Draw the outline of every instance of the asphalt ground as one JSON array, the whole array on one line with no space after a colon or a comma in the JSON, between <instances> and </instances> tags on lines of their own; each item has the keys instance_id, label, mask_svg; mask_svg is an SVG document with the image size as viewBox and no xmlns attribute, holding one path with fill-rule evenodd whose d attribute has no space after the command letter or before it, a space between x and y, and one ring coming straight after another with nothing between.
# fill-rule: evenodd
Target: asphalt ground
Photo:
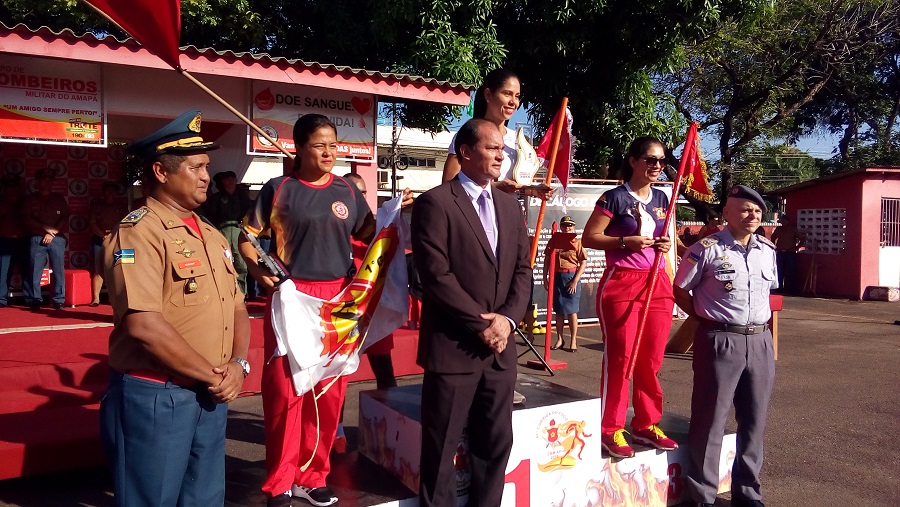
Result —
<instances>
[{"instance_id":1,"label":"asphalt ground","mask_svg":"<svg viewBox=\"0 0 900 507\"><path fill-rule=\"evenodd\" d=\"M780 335L775 390L767 424L765 459L762 475L764 501L768 507L900 506L900 463L893 448L900 435L900 324L900 303L866 302L785 297L785 309L780 314ZM259 489L264 477L264 454L261 399L256 395L232 402L226 451L227 505L263 505ZM0 506L112 506L109 477L104 469L89 469L49 475L0 481ZM599 326L581 327L578 353L553 351L553 357L569 363L554 376L520 365L520 372L543 377L553 382L590 394L598 393L603 347ZM334 459L344 464L343 469L366 478L373 488L368 497L387 500L399 492L394 482L355 454L358 391L374 389L373 381L350 385L344 413L351 453ZM669 354L660 375L666 398L667 421L687 421L692 381L691 355ZM341 501L338 505L353 506L357 502L344 486L354 479L333 475ZM401 378L400 384L417 383L418 377ZM729 506L728 495L722 495L716 505ZM526 353L521 362L533 357Z\"/></svg>"}]
</instances>

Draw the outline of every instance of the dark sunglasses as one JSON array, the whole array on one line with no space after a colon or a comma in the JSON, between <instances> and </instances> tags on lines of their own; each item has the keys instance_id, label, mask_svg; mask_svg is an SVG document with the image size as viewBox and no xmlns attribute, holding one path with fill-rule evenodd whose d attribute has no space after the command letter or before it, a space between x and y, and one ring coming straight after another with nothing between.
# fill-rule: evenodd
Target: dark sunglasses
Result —
<instances>
[{"instance_id":1,"label":"dark sunglasses","mask_svg":"<svg viewBox=\"0 0 900 507\"><path fill-rule=\"evenodd\" d=\"M658 164L659 166L664 167L666 166L666 159L664 158L644 157L643 159L648 166L654 166Z\"/></svg>"}]
</instances>

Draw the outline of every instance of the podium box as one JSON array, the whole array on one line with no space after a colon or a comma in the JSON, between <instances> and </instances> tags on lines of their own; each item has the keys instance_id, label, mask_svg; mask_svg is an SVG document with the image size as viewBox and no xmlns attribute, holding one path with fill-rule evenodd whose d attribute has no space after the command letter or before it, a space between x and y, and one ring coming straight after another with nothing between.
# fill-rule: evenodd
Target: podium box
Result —
<instances>
[{"instance_id":1,"label":"podium box","mask_svg":"<svg viewBox=\"0 0 900 507\"><path fill-rule=\"evenodd\" d=\"M636 457L621 460L609 458L602 451L600 443L600 399L529 375L519 375L517 390L526 396L526 403L515 407L513 414L514 444L507 467L502 507L522 507L534 505L657 507L677 504L688 499L685 492L688 454L685 443L676 451L666 452L635 445ZM417 495L421 436L420 415L421 384L384 390L361 392L359 402L359 453L385 469L410 489L410 497ZM720 492L729 491L732 465L735 453L734 434L724 436L720 471ZM470 474L465 464L468 445L463 436L456 459L457 471L458 505L465 505ZM403 502L404 506L418 505L414 498Z\"/></svg>"}]
</instances>

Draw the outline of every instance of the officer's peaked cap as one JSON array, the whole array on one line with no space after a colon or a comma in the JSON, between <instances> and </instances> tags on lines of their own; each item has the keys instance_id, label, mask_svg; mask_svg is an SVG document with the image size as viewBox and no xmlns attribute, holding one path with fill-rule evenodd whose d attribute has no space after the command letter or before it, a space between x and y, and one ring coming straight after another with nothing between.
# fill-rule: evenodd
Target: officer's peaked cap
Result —
<instances>
[{"instance_id":1,"label":"officer's peaked cap","mask_svg":"<svg viewBox=\"0 0 900 507\"><path fill-rule=\"evenodd\" d=\"M204 141L200 135L201 115L200 110L193 110L184 113L168 124L152 134L132 144L128 149L133 155L143 160L147 160L159 155L167 153L184 155L194 152L203 152L218 149L218 145L212 142Z\"/></svg>"}]
</instances>

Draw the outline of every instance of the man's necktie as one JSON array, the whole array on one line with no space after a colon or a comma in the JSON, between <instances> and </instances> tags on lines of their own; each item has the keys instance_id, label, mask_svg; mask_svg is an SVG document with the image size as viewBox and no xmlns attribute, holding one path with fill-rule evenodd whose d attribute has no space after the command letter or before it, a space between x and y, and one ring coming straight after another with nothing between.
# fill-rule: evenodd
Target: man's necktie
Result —
<instances>
[{"instance_id":1,"label":"man's necktie","mask_svg":"<svg viewBox=\"0 0 900 507\"><path fill-rule=\"evenodd\" d=\"M478 206L478 212L480 220L484 228L485 232L493 253L496 257L496 243L495 220L494 215L488 205L488 200L490 199L490 195L488 191L484 190L477 200Z\"/></svg>"}]
</instances>

